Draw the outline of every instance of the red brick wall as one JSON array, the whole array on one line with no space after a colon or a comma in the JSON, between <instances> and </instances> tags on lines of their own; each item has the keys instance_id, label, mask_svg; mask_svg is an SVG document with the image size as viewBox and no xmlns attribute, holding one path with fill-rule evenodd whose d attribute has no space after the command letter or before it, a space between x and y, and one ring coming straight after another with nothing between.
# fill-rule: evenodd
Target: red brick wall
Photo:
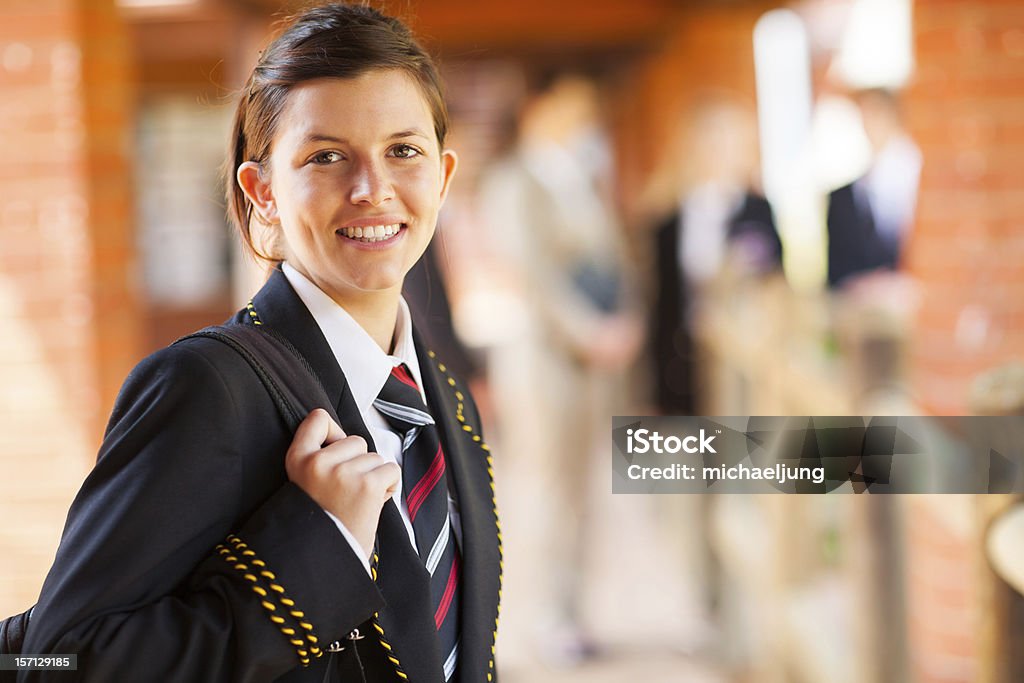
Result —
<instances>
[{"instance_id":1,"label":"red brick wall","mask_svg":"<svg viewBox=\"0 0 1024 683\"><path fill-rule=\"evenodd\" d=\"M133 82L134 74L127 27L117 12L114 0L77 0L83 54L82 69L82 91L86 137L85 153L87 193L90 216L89 225L93 263L91 292L94 312L93 327L96 341L95 358L98 380L98 427L104 422L124 377L139 359L140 350L139 307L141 275L136 269L131 170L135 140Z\"/></svg>"},{"instance_id":2,"label":"red brick wall","mask_svg":"<svg viewBox=\"0 0 1024 683\"><path fill-rule=\"evenodd\" d=\"M969 382L977 373L1013 358L1024 358L1024 180L1019 159L1024 152L1024 4L1010 0L930 0L915 4L916 76L908 94L908 122L924 153L918 220L908 254L909 269L923 284L923 306L912 343L912 375L918 400L928 411L941 414L966 413Z\"/></svg>"},{"instance_id":3,"label":"red brick wall","mask_svg":"<svg viewBox=\"0 0 1024 683\"><path fill-rule=\"evenodd\" d=\"M1019 159L1024 152L1024 4L1010 0L926 0L915 3L916 74L907 98L908 123L924 154L917 225L909 248L908 267L922 285L922 306L911 340L911 375L916 398L927 411L940 414L966 414L970 382L978 373L1013 358L1024 359L1024 176ZM981 625L993 606L986 603L980 537L982 530L976 520L969 520L961 533L954 533L937 513L934 505L908 505L908 621L912 671L918 683L962 683L997 680L990 639L983 639ZM955 504L945 498L939 505Z\"/></svg>"},{"instance_id":4,"label":"red brick wall","mask_svg":"<svg viewBox=\"0 0 1024 683\"><path fill-rule=\"evenodd\" d=\"M4 160L0 172L0 306L6 320L0 342L3 381L0 386L0 552L0 615L26 608L34 600L54 553L68 505L94 458L106 413L135 353L137 332L132 321L136 300L128 285L132 262L130 184L126 166L132 134L127 105L129 96L123 30L111 0L8 0L0 5L0 144Z\"/></svg>"},{"instance_id":5,"label":"red brick wall","mask_svg":"<svg viewBox=\"0 0 1024 683\"><path fill-rule=\"evenodd\" d=\"M978 676L980 597L977 571L978 559L975 549L973 519L964 516L973 510L966 497L958 496L956 501L922 497L910 500L906 506L907 602L909 651L909 667L915 683L976 683ZM957 511L955 515L939 515L939 507Z\"/></svg>"}]
</instances>

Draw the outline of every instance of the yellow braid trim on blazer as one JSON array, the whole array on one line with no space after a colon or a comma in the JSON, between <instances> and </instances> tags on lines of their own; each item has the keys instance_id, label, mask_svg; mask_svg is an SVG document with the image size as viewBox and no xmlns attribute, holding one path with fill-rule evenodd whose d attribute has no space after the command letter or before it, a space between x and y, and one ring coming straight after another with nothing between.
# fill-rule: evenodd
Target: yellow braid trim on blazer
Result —
<instances>
[{"instance_id":1,"label":"yellow braid trim on blazer","mask_svg":"<svg viewBox=\"0 0 1024 683\"><path fill-rule=\"evenodd\" d=\"M294 608L295 602L287 597L284 589L277 581L276 575L265 568L266 564L239 538L232 533L226 540L229 545L220 544L216 546L217 553L240 574L260 600L260 604L268 614L269 619L296 650L297 655L303 667L309 666L312 656L321 657L323 653L319 647L312 624L305 620L304 613Z\"/></svg>"}]
</instances>

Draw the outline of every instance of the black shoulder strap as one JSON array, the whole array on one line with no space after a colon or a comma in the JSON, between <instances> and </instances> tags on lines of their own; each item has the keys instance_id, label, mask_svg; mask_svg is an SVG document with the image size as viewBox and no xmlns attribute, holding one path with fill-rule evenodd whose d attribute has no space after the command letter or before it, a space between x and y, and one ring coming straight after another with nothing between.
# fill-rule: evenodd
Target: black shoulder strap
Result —
<instances>
[{"instance_id":1,"label":"black shoulder strap","mask_svg":"<svg viewBox=\"0 0 1024 683\"><path fill-rule=\"evenodd\" d=\"M334 421L338 420L334 407L315 372L299 351L283 337L269 327L239 324L208 327L179 339L175 343L191 338L204 337L217 340L229 346L246 360L264 385L290 430L294 431L309 412L318 407L327 410Z\"/></svg>"},{"instance_id":2,"label":"black shoulder strap","mask_svg":"<svg viewBox=\"0 0 1024 683\"><path fill-rule=\"evenodd\" d=\"M22 647L33 608L22 613L0 620L0 654L21 654ZM1 676L9 676L9 678L0 678L0 681L14 680L14 673L0 672Z\"/></svg>"}]
</instances>

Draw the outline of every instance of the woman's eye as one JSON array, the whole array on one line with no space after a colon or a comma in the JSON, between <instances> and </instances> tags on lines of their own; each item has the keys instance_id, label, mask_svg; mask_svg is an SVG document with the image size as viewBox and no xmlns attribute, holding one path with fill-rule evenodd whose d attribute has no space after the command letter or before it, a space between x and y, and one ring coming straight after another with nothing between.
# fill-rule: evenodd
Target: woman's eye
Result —
<instances>
[{"instance_id":1,"label":"woman's eye","mask_svg":"<svg viewBox=\"0 0 1024 683\"><path fill-rule=\"evenodd\" d=\"M336 151L326 151L316 154L312 159L313 162L319 164L330 164L342 160L342 155Z\"/></svg>"},{"instance_id":2,"label":"woman's eye","mask_svg":"<svg viewBox=\"0 0 1024 683\"><path fill-rule=\"evenodd\" d=\"M392 155L398 158L407 159L420 155L420 151L416 148L407 144L399 144L392 148Z\"/></svg>"}]
</instances>

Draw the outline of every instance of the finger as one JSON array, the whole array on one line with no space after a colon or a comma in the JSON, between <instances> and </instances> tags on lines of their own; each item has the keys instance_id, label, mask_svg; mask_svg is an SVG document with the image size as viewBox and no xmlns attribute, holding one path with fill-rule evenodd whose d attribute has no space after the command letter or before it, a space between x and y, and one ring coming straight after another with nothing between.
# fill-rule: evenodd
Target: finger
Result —
<instances>
[{"instance_id":1,"label":"finger","mask_svg":"<svg viewBox=\"0 0 1024 683\"><path fill-rule=\"evenodd\" d=\"M367 472L366 476L372 480L374 485L383 489L386 498L392 496L398 489L398 485L401 478L401 469L395 462L378 459L375 465L371 470Z\"/></svg>"},{"instance_id":2,"label":"finger","mask_svg":"<svg viewBox=\"0 0 1024 683\"><path fill-rule=\"evenodd\" d=\"M306 457L320 449L330 434L333 422L326 411L318 408L310 412L297 428L288 451L288 457Z\"/></svg>"},{"instance_id":3,"label":"finger","mask_svg":"<svg viewBox=\"0 0 1024 683\"><path fill-rule=\"evenodd\" d=\"M324 408L314 408L307 416L307 420L313 419L317 422L318 429L326 429L326 433L322 437L318 445L322 446L347 437L346 433L330 415ZM316 435L320 436L319 430Z\"/></svg>"},{"instance_id":4,"label":"finger","mask_svg":"<svg viewBox=\"0 0 1024 683\"><path fill-rule=\"evenodd\" d=\"M364 450L356 453L340 451L336 452L329 452L324 450L319 457L318 466L322 465L334 470L338 477L359 477L372 470L382 463L382 457L375 453L369 453Z\"/></svg>"},{"instance_id":5,"label":"finger","mask_svg":"<svg viewBox=\"0 0 1024 683\"><path fill-rule=\"evenodd\" d=\"M351 459L368 453L368 445L364 438L357 435L353 435L338 440L323 447L319 457L323 457L326 461L334 464L344 462Z\"/></svg>"},{"instance_id":6,"label":"finger","mask_svg":"<svg viewBox=\"0 0 1024 683\"><path fill-rule=\"evenodd\" d=\"M316 409L327 415L328 427L328 433L321 445L327 445L348 437L346 433L337 422L332 419L325 409Z\"/></svg>"}]
</instances>

